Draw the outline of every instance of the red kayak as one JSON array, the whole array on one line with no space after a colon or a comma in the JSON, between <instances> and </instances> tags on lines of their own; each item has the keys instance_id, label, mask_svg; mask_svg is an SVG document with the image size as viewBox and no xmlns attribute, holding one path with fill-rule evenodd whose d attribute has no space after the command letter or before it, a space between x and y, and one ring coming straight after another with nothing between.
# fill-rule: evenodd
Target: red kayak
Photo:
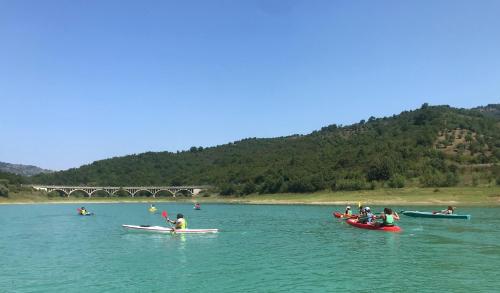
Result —
<instances>
[{"instance_id":1,"label":"red kayak","mask_svg":"<svg viewBox=\"0 0 500 293\"><path fill-rule=\"evenodd\" d=\"M391 232L400 232L403 230L398 226L394 226L390 227L384 226L376 226L372 224L368 224L358 223L358 220L356 219L348 219L346 222L351 225L355 227L364 229L377 230Z\"/></svg>"},{"instance_id":2,"label":"red kayak","mask_svg":"<svg viewBox=\"0 0 500 293\"><path fill-rule=\"evenodd\" d=\"M334 212L333 215L336 218L350 218L354 219L359 218L357 217L359 216L354 214L349 217L348 215L338 212Z\"/></svg>"}]
</instances>

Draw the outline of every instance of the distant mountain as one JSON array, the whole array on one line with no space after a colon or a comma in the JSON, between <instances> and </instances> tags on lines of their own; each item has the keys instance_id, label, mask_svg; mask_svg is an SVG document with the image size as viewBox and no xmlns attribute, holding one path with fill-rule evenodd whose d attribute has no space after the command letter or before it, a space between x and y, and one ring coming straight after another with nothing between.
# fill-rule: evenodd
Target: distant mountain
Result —
<instances>
[{"instance_id":1,"label":"distant mountain","mask_svg":"<svg viewBox=\"0 0 500 293\"><path fill-rule=\"evenodd\" d=\"M194 147L184 152L150 152L98 161L76 168L49 174L40 174L31 178L34 182L56 184L85 184L97 186L174 185L211 185L216 187L221 194L237 194L295 192L312 192L325 189L340 190L354 190L372 188L379 186L400 187L407 185L418 186L435 186L474 185L480 183L500 182L500 171L497 166L500 159L500 117L494 114L499 105L492 105L471 109L459 109L448 106L431 106L424 104L421 108L382 118L371 117L349 126L330 125L307 135L295 135L273 138L250 138L210 148Z\"/></svg>"},{"instance_id":2,"label":"distant mountain","mask_svg":"<svg viewBox=\"0 0 500 293\"><path fill-rule=\"evenodd\" d=\"M31 176L36 175L42 173L51 173L54 171L44 169L34 166L31 165L13 164L2 162L0 162L0 171L3 172L11 173L24 176Z\"/></svg>"}]
</instances>

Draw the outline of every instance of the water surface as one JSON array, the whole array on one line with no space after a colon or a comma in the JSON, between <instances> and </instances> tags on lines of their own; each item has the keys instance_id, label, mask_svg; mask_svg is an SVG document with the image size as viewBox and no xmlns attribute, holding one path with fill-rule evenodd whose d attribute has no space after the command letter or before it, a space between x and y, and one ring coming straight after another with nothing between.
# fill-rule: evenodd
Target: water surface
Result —
<instances>
[{"instance_id":1,"label":"water surface","mask_svg":"<svg viewBox=\"0 0 500 293\"><path fill-rule=\"evenodd\" d=\"M205 204L199 212L187 204L157 204L158 211L166 210L172 216L179 212L184 213L191 228L219 228L221 233L209 235L170 235L127 232L121 228L121 224L141 224L160 225L165 224L160 214L149 214L147 204L129 204L89 204L85 206L97 215L85 217L75 215L78 205L0 205L1 236L0 241L0 292L80 292L85 289L94 292L332 292L338 290L405 292L497 292L500 285L497 269L500 265L500 249L499 208L461 208L459 212L471 214L472 220L427 219L402 216L399 224L405 231L398 234L358 229L332 217L330 212L344 209L338 206L264 205L239 205ZM403 209L434 210L438 207L406 207Z\"/></svg>"}]
</instances>

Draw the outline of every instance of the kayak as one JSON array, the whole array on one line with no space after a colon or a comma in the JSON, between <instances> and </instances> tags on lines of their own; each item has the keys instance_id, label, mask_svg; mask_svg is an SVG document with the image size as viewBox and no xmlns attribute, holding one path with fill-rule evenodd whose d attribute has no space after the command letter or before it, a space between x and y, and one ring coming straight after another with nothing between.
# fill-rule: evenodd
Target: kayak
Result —
<instances>
[{"instance_id":1,"label":"kayak","mask_svg":"<svg viewBox=\"0 0 500 293\"><path fill-rule=\"evenodd\" d=\"M149 208L149 210L148 208L149 212L153 213L157 211L157 209L155 208Z\"/></svg>"},{"instance_id":2,"label":"kayak","mask_svg":"<svg viewBox=\"0 0 500 293\"><path fill-rule=\"evenodd\" d=\"M122 225L122 227L128 230L139 231L149 232L160 233L191 234L213 233L217 233L219 229L174 229L170 227L159 226L141 225Z\"/></svg>"},{"instance_id":3,"label":"kayak","mask_svg":"<svg viewBox=\"0 0 500 293\"><path fill-rule=\"evenodd\" d=\"M465 219L469 220L471 216L469 215L449 214L436 213L430 212L410 211L403 211L402 214L408 216L415 217L436 218L442 218L461 219Z\"/></svg>"},{"instance_id":4,"label":"kayak","mask_svg":"<svg viewBox=\"0 0 500 293\"><path fill-rule=\"evenodd\" d=\"M92 216L95 214L93 213L88 213L84 214L77 214L80 216Z\"/></svg>"},{"instance_id":5,"label":"kayak","mask_svg":"<svg viewBox=\"0 0 500 293\"><path fill-rule=\"evenodd\" d=\"M364 229L375 230L391 232L400 232L403 230L398 226L394 226L390 227L384 226L380 226L378 227L372 224L368 224L358 223L358 220L356 219L347 219L346 222L351 225L355 227Z\"/></svg>"},{"instance_id":6,"label":"kayak","mask_svg":"<svg viewBox=\"0 0 500 293\"><path fill-rule=\"evenodd\" d=\"M338 212L334 212L333 215L336 218L359 218L357 217L359 216L354 214L349 217L348 215Z\"/></svg>"}]
</instances>

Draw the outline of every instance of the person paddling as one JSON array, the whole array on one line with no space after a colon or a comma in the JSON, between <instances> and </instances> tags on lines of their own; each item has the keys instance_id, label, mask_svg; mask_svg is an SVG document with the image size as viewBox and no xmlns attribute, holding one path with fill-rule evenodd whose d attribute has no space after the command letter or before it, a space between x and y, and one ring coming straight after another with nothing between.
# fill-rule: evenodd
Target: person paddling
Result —
<instances>
[{"instance_id":1,"label":"person paddling","mask_svg":"<svg viewBox=\"0 0 500 293\"><path fill-rule=\"evenodd\" d=\"M201 208L200 204L198 203L196 203L194 207L195 210L200 210Z\"/></svg>"},{"instance_id":2,"label":"person paddling","mask_svg":"<svg viewBox=\"0 0 500 293\"><path fill-rule=\"evenodd\" d=\"M371 224L373 221L374 216L372 212L371 211L370 207L365 207L363 212L363 216L358 220L358 222L366 224Z\"/></svg>"},{"instance_id":3,"label":"person paddling","mask_svg":"<svg viewBox=\"0 0 500 293\"><path fill-rule=\"evenodd\" d=\"M454 212L454 208L452 206L448 206L447 209L443 210L442 210L438 213L445 214L453 214Z\"/></svg>"},{"instance_id":4,"label":"person paddling","mask_svg":"<svg viewBox=\"0 0 500 293\"><path fill-rule=\"evenodd\" d=\"M352 215L352 211L350 206L347 206L345 212L344 211L344 216L349 217L353 216Z\"/></svg>"},{"instance_id":5,"label":"person paddling","mask_svg":"<svg viewBox=\"0 0 500 293\"><path fill-rule=\"evenodd\" d=\"M86 207L81 207L79 211L80 215L84 215L88 214L88 211L84 208Z\"/></svg>"},{"instance_id":6,"label":"person paddling","mask_svg":"<svg viewBox=\"0 0 500 293\"><path fill-rule=\"evenodd\" d=\"M382 222L375 222L375 225L378 226L393 227L394 225L395 220L399 220L400 219L398 214L397 213L392 211L392 209L388 208L384 208L384 212L379 216L382 220Z\"/></svg>"},{"instance_id":7,"label":"person paddling","mask_svg":"<svg viewBox=\"0 0 500 293\"><path fill-rule=\"evenodd\" d=\"M180 212L178 215L177 213L177 219L173 221L168 218L165 220L170 223L175 224L175 229L186 229L187 227L187 223L184 217Z\"/></svg>"}]
</instances>

